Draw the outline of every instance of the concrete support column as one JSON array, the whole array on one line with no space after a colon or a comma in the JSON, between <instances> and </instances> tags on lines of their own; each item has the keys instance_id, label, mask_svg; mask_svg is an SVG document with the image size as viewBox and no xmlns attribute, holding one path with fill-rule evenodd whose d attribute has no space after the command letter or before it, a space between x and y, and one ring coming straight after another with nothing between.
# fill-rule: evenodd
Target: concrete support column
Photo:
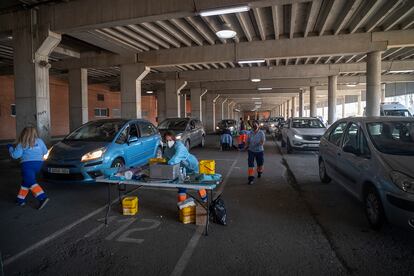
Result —
<instances>
[{"instance_id":1,"label":"concrete support column","mask_svg":"<svg viewBox=\"0 0 414 276\"><path fill-rule=\"evenodd\" d=\"M181 118L185 118L187 115L187 98L186 94L181 94L180 97L180 116Z\"/></svg>"},{"instance_id":2,"label":"concrete support column","mask_svg":"<svg viewBox=\"0 0 414 276\"><path fill-rule=\"evenodd\" d=\"M346 115L345 108L346 105L345 104L346 97L344 96L342 100L342 118L345 118Z\"/></svg>"},{"instance_id":3,"label":"concrete support column","mask_svg":"<svg viewBox=\"0 0 414 276\"><path fill-rule=\"evenodd\" d=\"M214 115L215 109L215 104L214 100L216 96L217 95L211 94L207 94L205 97L206 108L203 117L203 123L205 127L207 132L211 133L214 132L215 124L214 119L215 121L215 113Z\"/></svg>"},{"instance_id":4,"label":"concrete support column","mask_svg":"<svg viewBox=\"0 0 414 276\"><path fill-rule=\"evenodd\" d=\"M157 92L157 122L159 123L166 119L166 93L164 90L160 90L158 91Z\"/></svg>"},{"instance_id":5,"label":"concrete support column","mask_svg":"<svg viewBox=\"0 0 414 276\"><path fill-rule=\"evenodd\" d=\"M299 94L299 115L297 116L302 117L303 117L304 105L304 101L303 96L304 92L302 90Z\"/></svg>"},{"instance_id":6,"label":"concrete support column","mask_svg":"<svg viewBox=\"0 0 414 276\"><path fill-rule=\"evenodd\" d=\"M380 116L381 90L381 51L374 51L376 52L371 52L367 54L367 61L366 94L366 116Z\"/></svg>"},{"instance_id":7,"label":"concrete support column","mask_svg":"<svg viewBox=\"0 0 414 276\"><path fill-rule=\"evenodd\" d=\"M142 118L141 109L141 82L150 71L150 68L141 63L137 64L127 64L121 65L120 69L121 73L121 118Z\"/></svg>"},{"instance_id":8,"label":"concrete support column","mask_svg":"<svg viewBox=\"0 0 414 276\"><path fill-rule=\"evenodd\" d=\"M225 110L226 112L224 104L227 102L227 99L224 99L221 104L221 120L226 119L227 119L227 114L225 114Z\"/></svg>"},{"instance_id":9,"label":"concrete support column","mask_svg":"<svg viewBox=\"0 0 414 276\"><path fill-rule=\"evenodd\" d=\"M362 111L362 105L361 101L362 95L361 96L362 92L362 90L358 96L357 110L358 114L359 115L361 116L363 112Z\"/></svg>"},{"instance_id":10,"label":"concrete support column","mask_svg":"<svg viewBox=\"0 0 414 276\"><path fill-rule=\"evenodd\" d=\"M165 81L166 111L166 116L167 118L171 118L180 117L181 115L180 91L186 86L187 82L175 79L168 79Z\"/></svg>"},{"instance_id":11,"label":"concrete support column","mask_svg":"<svg viewBox=\"0 0 414 276\"><path fill-rule=\"evenodd\" d=\"M316 117L317 115L316 95L316 88L315 86L311 86L310 89L310 117Z\"/></svg>"},{"instance_id":12,"label":"concrete support column","mask_svg":"<svg viewBox=\"0 0 414 276\"><path fill-rule=\"evenodd\" d=\"M218 102L218 98L219 100L220 95L216 95L213 100L213 129L215 132L215 128L218 120L219 120L220 116L218 110L219 112L219 108L217 108Z\"/></svg>"},{"instance_id":13,"label":"concrete support column","mask_svg":"<svg viewBox=\"0 0 414 276\"><path fill-rule=\"evenodd\" d=\"M386 85L387 84L383 83L381 85L381 103L384 103L385 101L385 99Z\"/></svg>"},{"instance_id":14,"label":"concrete support column","mask_svg":"<svg viewBox=\"0 0 414 276\"><path fill-rule=\"evenodd\" d=\"M190 91L191 109L191 117L193 118L202 119L201 106L201 99L202 89L200 88L191 88Z\"/></svg>"},{"instance_id":15,"label":"concrete support column","mask_svg":"<svg viewBox=\"0 0 414 276\"><path fill-rule=\"evenodd\" d=\"M48 61L49 55L60 42L62 35L51 32L46 28L41 28L39 22L33 23L38 19L35 10L30 10L17 15L20 25L13 28L14 68L14 81L16 112L16 131L18 136L25 126L32 126L37 128L40 137L47 142L50 140L51 125L49 79L49 71L50 65Z\"/></svg>"},{"instance_id":16,"label":"concrete support column","mask_svg":"<svg viewBox=\"0 0 414 276\"><path fill-rule=\"evenodd\" d=\"M338 77L336 76L329 76L328 79L328 124L331 124L336 121L336 103L337 85L337 81Z\"/></svg>"},{"instance_id":17,"label":"concrete support column","mask_svg":"<svg viewBox=\"0 0 414 276\"><path fill-rule=\"evenodd\" d=\"M291 117L295 117L296 113L296 97L292 97L291 104Z\"/></svg>"},{"instance_id":18,"label":"concrete support column","mask_svg":"<svg viewBox=\"0 0 414 276\"><path fill-rule=\"evenodd\" d=\"M88 122L88 90L87 73L87 69L82 68L80 69L70 69L68 74L69 86L69 126L71 132L83 124Z\"/></svg>"}]
</instances>

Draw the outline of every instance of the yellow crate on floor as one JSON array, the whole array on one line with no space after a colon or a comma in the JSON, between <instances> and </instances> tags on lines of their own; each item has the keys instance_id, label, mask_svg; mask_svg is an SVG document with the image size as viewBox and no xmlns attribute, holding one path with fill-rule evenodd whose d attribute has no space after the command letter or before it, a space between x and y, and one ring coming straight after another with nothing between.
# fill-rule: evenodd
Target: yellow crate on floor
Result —
<instances>
[{"instance_id":1,"label":"yellow crate on floor","mask_svg":"<svg viewBox=\"0 0 414 276\"><path fill-rule=\"evenodd\" d=\"M123 215L134 215L138 213L138 198L135 196L130 196L122 199L122 203Z\"/></svg>"},{"instance_id":2,"label":"yellow crate on floor","mask_svg":"<svg viewBox=\"0 0 414 276\"><path fill-rule=\"evenodd\" d=\"M163 164L167 163L167 160L164 158L151 158L150 160L149 158L149 163L150 165L157 164Z\"/></svg>"},{"instance_id":3,"label":"yellow crate on floor","mask_svg":"<svg viewBox=\"0 0 414 276\"><path fill-rule=\"evenodd\" d=\"M184 224L190 224L190 223L194 224L196 221L196 206L189 206L191 207L186 207L180 210L179 213L179 220Z\"/></svg>"},{"instance_id":4,"label":"yellow crate on floor","mask_svg":"<svg viewBox=\"0 0 414 276\"><path fill-rule=\"evenodd\" d=\"M215 174L215 160L201 160L199 163L199 170L200 174Z\"/></svg>"}]
</instances>

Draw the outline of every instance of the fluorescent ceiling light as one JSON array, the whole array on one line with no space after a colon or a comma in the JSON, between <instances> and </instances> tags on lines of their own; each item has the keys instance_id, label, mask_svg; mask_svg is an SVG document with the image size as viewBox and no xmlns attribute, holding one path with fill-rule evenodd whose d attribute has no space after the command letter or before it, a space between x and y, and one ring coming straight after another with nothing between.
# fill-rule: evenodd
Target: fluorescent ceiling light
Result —
<instances>
[{"instance_id":1,"label":"fluorescent ceiling light","mask_svg":"<svg viewBox=\"0 0 414 276\"><path fill-rule=\"evenodd\" d=\"M261 102L255 102L256 105L261 105L263 103Z\"/></svg>"},{"instance_id":2,"label":"fluorescent ceiling light","mask_svg":"<svg viewBox=\"0 0 414 276\"><path fill-rule=\"evenodd\" d=\"M245 12L250 10L250 7L248 6L233 6L235 7L230 7L218 9L209 10L201 11L199 14L199 15L204 17L217 15L221 15L233 13Z\"/></svg>"},{"instance_id":3,"label":"fluorescent ceiling light","mask_svg":"<svg viewBox=\"0 0 414 276\"><path fill-rule=\"evenodd\" d=\"M347 84L347 87L356 87L358 85L356 84Z\"/></svg>"},{"instance_id":4,"label":"fluorescent ceiling light","mask_svg":"<svg viewBox=\"0 0 414 276\"><path fill-rule=\"evenodd\" d=\"M253 78L252 77L251 82L259 82L262 80L258 78Z\"/></svg>"},{"instance_id":5,"label":"fluorescent ceiling light","mask_svg":"<svg viewBox=\"0 0 414 276\"><path fill-rule=\"evenodd\" d=\"M254 63L263 63L266 61L263 59L258 59L256 60L244 60L238 61L239 64L243 64Z\"/></svg>"},{"instance_id":6,"label":"fluorescent ceiling light","mask_svg":"<svg viewBox=\"0 0 414 276\"><path fill-rule=\"evenodd\" d=\"M146 91L147 94L153 94L153 91Z\"/></svg>"},{"instance_id":7,"label":"fluorescent ceiling light","mask_svg":"<svg viewBox=\"0 0 414 276\"><path fill-rule=\"evenodd\" d=\"M227 39L235 37L237 34L237 32L233 30L229 24L223 24L223 25L220 30L219 29L216 33L217 37L224 39Z\"/></svg>"},{"instance_id":8,"label":"fluorescent ceiling light","mask_svg":"<svg viewBox=\"0 0 414 276\"><path fill-rule=\"evenodd\" d=\"M240 110L238 109L234 109L236 112L240 112Z\"/></svg>"},{"instance_id":9,"label":"fluorescent ceiling light","mask_svg":"<svg viewBox=\"0 0 414 276\"><path fill-rule=\"evenodd\" d=\"M414 72L414 70L410 69L408 70L392 70L388 72L390 73L409 73Z\"/></svg>"},{"instance_id":10,"label":"fluorescent ceiling light","mask_svg":"<svg viewBox=\"0 0 414 276\"><path fill-rule=\"evenodd\" d=\"M265 91L272 90L272 88L268 87L259 87L258 90L261 91Z\"/></svg>"},{"instance_id":11,"label":"fluorescent ceiling light","mask_svg":"<svg viewBox=\"0 0 414 276\"><path fill-rule=\"evenodd\" d=\"M250 99L255 100L261 100L261 98L259 97L253 97Z\"/></svg>"}]
</instances>

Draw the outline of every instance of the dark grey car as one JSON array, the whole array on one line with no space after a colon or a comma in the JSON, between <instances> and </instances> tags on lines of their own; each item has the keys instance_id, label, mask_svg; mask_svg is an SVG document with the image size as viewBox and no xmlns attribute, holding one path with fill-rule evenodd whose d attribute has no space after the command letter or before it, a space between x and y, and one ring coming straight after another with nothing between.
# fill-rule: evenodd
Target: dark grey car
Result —
<instances>
[{"instance_id":1,"label":"dark grey car","mask_svg":"<svg viewBox=\"0 0 414 276\"><path fill-rule=\"evenodd\" d=\"M175 135L177 140L181 140L185 145L189 149L193 147L198 146L204 147L206 134L204 127L201 121L197 119L185 118L167 118L158 125L158 129L162 136L163 136L166 131L172 131Z\"/></svg>"}]
</instances>

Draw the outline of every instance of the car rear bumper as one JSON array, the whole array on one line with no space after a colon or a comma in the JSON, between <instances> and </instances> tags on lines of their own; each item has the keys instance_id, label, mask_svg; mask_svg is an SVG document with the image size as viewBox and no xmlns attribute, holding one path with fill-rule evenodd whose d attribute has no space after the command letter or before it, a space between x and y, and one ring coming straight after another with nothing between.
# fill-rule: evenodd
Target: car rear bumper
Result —
<instances>
[{"instance_id":1,"label":"car rear bumper","mask_svg":"<svg viewBox=\"0 0 414 276\"><path fill-rule=\"evenodd\" d=\"M402 227L414 231L414 197L410 198L402 198L388 193L385 196L385 200L383 200L384 204L384 210L386 214L387 218L391 223Z\"/></svg>"}]
</instances>

